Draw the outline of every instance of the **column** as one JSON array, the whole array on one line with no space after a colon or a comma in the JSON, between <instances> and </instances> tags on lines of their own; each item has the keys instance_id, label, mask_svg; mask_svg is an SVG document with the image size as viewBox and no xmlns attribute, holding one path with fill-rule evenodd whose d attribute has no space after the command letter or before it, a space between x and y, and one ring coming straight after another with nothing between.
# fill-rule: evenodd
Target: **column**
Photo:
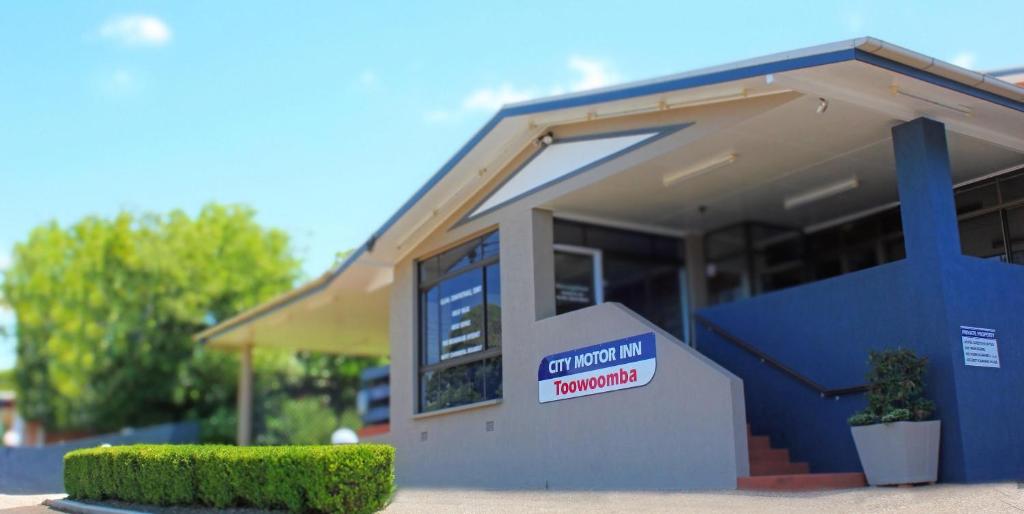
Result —
<instances>
[{"instance_id":1,"label":"column","mask_svg":"<svg viewBox=\"0 0 1024 514\"><path fill-rule=\"evenodd\" d=\"M252 350L252 346L248 344L240 347L240 363L237 399L237 445L242 446L250 445L252 441L253 385Z\"/></svg>"}]
</instances>

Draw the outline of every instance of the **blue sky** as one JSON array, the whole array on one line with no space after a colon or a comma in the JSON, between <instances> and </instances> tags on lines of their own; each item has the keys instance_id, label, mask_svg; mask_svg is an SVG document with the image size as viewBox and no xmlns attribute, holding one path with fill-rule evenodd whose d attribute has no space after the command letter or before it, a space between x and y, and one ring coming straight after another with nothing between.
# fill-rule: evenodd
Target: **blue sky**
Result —
<instances>
[{"instance_id":1,"label":"blue sky","mask_svg":"<svg viewBox=\"0 0 1024 514\"><path fill-rule=\"evenodd\" d=\"M336 251L358 246L504 102L650 77L868 34L978 70L1024 65L1024 44L1019 36L1024 4L1018 1L780 2L507 2L485 7L483 2L339 2L11 2L0 8L0 269L8 264L11 247L34 226L55 219L66 225L87 214L111 215L122 209L158 212L180 207L194 213L206 201L246 203L258 209L260 222L289 231L308 278L328 268ZM13 341L0 341L0 370L13 364ZM11 324L10 311L0 311L0 324Z\"/></svg>"}]
</instances>

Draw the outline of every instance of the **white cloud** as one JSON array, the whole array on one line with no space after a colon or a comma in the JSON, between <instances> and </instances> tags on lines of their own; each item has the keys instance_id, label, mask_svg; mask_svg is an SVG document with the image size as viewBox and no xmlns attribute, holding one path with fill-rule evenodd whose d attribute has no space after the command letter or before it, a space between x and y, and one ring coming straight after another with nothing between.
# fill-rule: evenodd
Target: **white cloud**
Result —
<instances>
[{"instance_id":1,"label":"white cloud","mask_svg":"<svg viewBox=\"0 0 1024 514\"><path fill-rule=\"evenodd\" d=\"M12 258L10 254L5 251L0 251L0 272L4 271L9 268L12 263Z\"/></svg>"},{"instance_id":2,"label":"white cloud","mask_svg":"<svg viewBox=\"0 0 1024 514\"><path fill-rule=\"evenodd\" d=\"M100 37L114 41L125 46L163 46L169 43L172 37L172 33L168 25L158 17L146 15L124 15L109 19L100 27L99 32Z\"/></svg>"},{"instance_id":3,"label":"white cloud","mask_svg":"<svg viewBox=\"0 0 1024 514\"><path fill-rule=\"evenodd\" d=\"M506 104L524 101L536 96L536 92L531 90L519 89L509 84L503 84L496 88L484 88L478 89L469 94L462 102L462 108L469 110L477 110L494 111Z\"/></svg>"},{"instance_id":4,"label":"white cloud","mask_svg":"<svg viewBox=\"0 0 1024 514\"><path fill-rule=\"evenodd\" d=\"M961 51L952 58L950 62L955 65L969 69L974 69L976 59L976 55L972 52L966 51Z\"/></svg>"},{"instance_id":5,"label":"white cloud","mask_svg":"<svg viewBox=\"0 0 1024 514\"><path fill-rule=\"evenodd\" d=\"M621 80L614 72L613 73L605 62L578 56L571 56L568 61L568 68L580 74L579 79L573 83L570 89L572 91L580 91L604 87Z\"/></svg>"},{"instance_id":6,"label":"white cloud","mask_svg":"<svg viewBox=\"0 0 1024 514\"><path fill-rule=\"evenodd\" d=\"M428 111L423 114L423 120L428 123L442 123L455 120L469 112L493 112L508 104L524 101L544 95L555 95L604 87L619 81L619 77L605 61L578 56L570 56L566 63L566 69L577 77L567 84L555 84L548 87L519 87L509 83L504 83L496 87L484 87L471 91L462 101L458 109L437 109Z\"/></svg>"}]
</instances>

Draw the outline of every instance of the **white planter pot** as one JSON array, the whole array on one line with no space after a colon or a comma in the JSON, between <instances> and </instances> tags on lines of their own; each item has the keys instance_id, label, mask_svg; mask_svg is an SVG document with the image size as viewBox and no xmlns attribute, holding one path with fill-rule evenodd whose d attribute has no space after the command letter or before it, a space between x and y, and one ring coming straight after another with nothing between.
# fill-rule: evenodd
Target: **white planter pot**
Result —
<instances>
[{"instance_id":1,"label":"white planter pot","mask_svg":"<svg viewBox=\"0 0 1024 514\"><path fill-rule=\"evenodd\" d=\"M940 420L918 422L900 422L850 427L860 460L869 484L874 486L883 485L929 483L937 481L940 432Z\"/></svg>"}]
</instances>

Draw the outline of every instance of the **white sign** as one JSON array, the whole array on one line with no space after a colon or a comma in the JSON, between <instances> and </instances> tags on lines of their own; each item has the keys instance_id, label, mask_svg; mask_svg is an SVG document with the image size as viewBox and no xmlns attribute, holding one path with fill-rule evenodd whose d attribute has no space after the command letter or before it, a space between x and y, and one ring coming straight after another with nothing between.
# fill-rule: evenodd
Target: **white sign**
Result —
<instances>
[{"instance_id":1,"label":"white sign","mask_svg":"<svg viewBox=\"0 0 1024 514\"><path fill-rule=\"evenodd\" d=\"M1000 368L996 333L994 329L964 326L960 326L965 365L970 366Z\"/></svg>"},{"instance_id":2,"label":"white sign","mask_svg":"<svg viewBox=\"0 0 1024 514\"><path fill-rule=\"evenodd\" d=\"M538 371L539 403L543 403L644 386L653 379L656 369L656 355L655 334L650 332L630 337L547 356L541 361Z\"/></svg>"}]
</instances>

